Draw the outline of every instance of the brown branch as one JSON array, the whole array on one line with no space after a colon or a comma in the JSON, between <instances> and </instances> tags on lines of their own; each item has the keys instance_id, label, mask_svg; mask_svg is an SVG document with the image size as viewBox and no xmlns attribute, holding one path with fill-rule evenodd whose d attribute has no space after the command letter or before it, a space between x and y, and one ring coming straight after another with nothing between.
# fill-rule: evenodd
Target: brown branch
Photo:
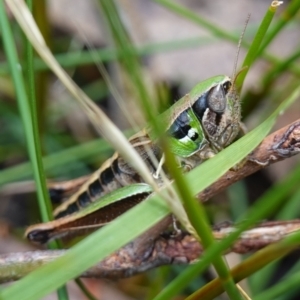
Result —
<instances>
[{"instance_id":1,"label":"brown branch","mask_svg":"<svg viewBox=\"0 0 300 300\"><path fill-rule=\"evenodd\" d=\"M186 264L194 261L202 254L203 248L193 236L183 233L175 237L168 235L161 235L170 224L171 218L167 217L141 236L105 259L92 268L85 272L82 276L87 277L97 277L116 278L127 277L150 269L159 266L169 264ZM292 156L300 152L300 119L268 136L254 152L249 155L249 160L237 171L229 171L216 182L198 195L201 200L205 201L230 185L263 168L268 165ZM235 243L228 252L245 253L259 249L280 240L285 236L300 229L300 220L276 222L269 222L261 224L250 230L243 232L242 236ZM56 251L36 251L20 253L14 253L0 256L0 282L15 280L24 276L39 266L64 254L68 250L58 250ZM224 226L213 232L216 239L222 239L235 228L230 226Z\"/></svg>"},{"instance_id":2,"label":"brown branch","mask_svg":"<svg viewBox=\"0 0 300 300\"><path fill-rule=\"evenodd\" d=\"M82 274L81 277L112 278L117 278L128 277L162 265L179 264L188 264L198 259L204 250L201 245L192 235L185 233L174 236L165 234L153 241L152 246L147 252L137 254L135 250L135 246L131 243L120 249L103 260ZM278 241L287 235L300 229L300 220L293 221L273 222L266 222L261 224L250 230L244 232L240 238L227 252L233 252L242 254L258 250L270 244ZM21 278L38 267L63 255L67 250L45 250L41 251L35 251L7 254L0 256L0 282L16 280ZM213 233L216 239L223 239L236 228L231 226L223 227Z\"/></svg>"}]
</instances>

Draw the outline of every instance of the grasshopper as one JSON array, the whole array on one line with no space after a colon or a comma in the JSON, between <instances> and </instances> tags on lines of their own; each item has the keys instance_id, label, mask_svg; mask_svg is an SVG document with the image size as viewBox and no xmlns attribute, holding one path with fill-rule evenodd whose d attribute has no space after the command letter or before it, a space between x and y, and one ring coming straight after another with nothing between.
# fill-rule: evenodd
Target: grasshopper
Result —
<instances>
[{"instance_id":1,"label":"grasshopper","mask_svg":"<svg viewBox=\"0 0 300 300\"><path fill-rule=\"evenodd\" d=\"M176 157L179 165L185 171L189 171L204 161L210 158L232 143L236 138L242 128L241 119L241 108L239 95L234 86L234 80L224 75L219 75L203 81L198 84L187 94L159 116L157 120L169 143L171 150ZM56 220L46 223L30 226L25 234L29 240L39 243L45 243L50 240L65 236L77 235L94 230L103 226L133 206L147 198L151 194L152 190L126 161L117 152L109 159L79 187L77 191L54 211L54 216ZM163 180L158 171L163 163L163 152L158 143L158 137L150 125L128 139L132 145L142 157L159 186L163 186ZM155 159L160 164L155 163Z\"/></svg>"}]
</instances>

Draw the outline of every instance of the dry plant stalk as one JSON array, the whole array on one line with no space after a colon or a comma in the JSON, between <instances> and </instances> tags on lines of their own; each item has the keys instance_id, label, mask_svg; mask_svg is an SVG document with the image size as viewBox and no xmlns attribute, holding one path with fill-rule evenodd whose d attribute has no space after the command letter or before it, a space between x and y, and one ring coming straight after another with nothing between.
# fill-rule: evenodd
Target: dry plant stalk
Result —
<instances>
[{"instance_id":1,"label":"dry plant stalk","mask_svg":"<svg viewBox=\"0 0 300 300\"><path fill-rule=\"evenodd\" d=\"M109 256L95 266L83 273L81 277L94 277L119 278L131 276L148 270L158 266L172 264L187 264L199 259L203 251L203 247L194 237L187 233L182 233L176 236L162 234L172 222L171 217L167 217L134 241L125 246ZM216 182L198 195L202 201L206 201L230 185L269 165L290 157L300 152L300 119L287 126L267 136L256 150L248 156L248 160L239 171L229 171ZM280 240L286 236L300 229L300 220L290 220L292 221L264 222L243 233L227 252L244 253L257 250ZM0 282L16 280L21 278L38 267L64 254L67 250L34 251L21 253L14 253L0 256ZM228 224L212 231L216 239L223 239L236 228Z\"/></svg>"}]
</instances>

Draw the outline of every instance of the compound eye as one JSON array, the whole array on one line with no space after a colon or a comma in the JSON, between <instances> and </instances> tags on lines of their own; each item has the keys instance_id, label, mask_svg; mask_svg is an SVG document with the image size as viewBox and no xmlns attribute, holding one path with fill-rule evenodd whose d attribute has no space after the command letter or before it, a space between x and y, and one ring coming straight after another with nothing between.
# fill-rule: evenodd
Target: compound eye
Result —
<instances>
[{"instance_id":1,"label":"compound eye","mask_svg":"<svg viewBox=\"0 0 300 300\"><path fill-rule=\"evenodd\" d=\"M222 114L225 111L226 107L226 98L225 91L223 87L224 83L223 85L219 84L218 84L210 90L208 97L208 106L210 110L218 114Z\"/></svg>"},{"instance_id":2,"label":"compound eye","mask_svg":"<svg viewBox=\"0 0 300 300\"><path fill-rule=\"evenodd\" d=\"M187 136L189 131L191 128L191 126L189 124L189 120L188 115L186 111L185 111L181 113L173 123L168 130L168 134L176 139L180 140L181 139Z\"/></svg>"},{"instance_id":3,"label":"compound eye","mask_svg":"<svg viewBox=\"0 0 300 300\"><path fill-rule=\"evenodd\" d=\"M226 95L227 94L232 85L231 81L227 81L223 84L223 88Z\"/></svg>"},{"instance_id":4,"label":"compound eye","mask_svg":"<svg viewBox=\"0 0 300 300\"><path fill-rule=\"evenodd\" d=\"M198 119L201 121L205 111L208 107L207 100L208 96L208 92L207 92L203 94L195 101L195 102L192 108Z\"/></svg>"}]
</instances>

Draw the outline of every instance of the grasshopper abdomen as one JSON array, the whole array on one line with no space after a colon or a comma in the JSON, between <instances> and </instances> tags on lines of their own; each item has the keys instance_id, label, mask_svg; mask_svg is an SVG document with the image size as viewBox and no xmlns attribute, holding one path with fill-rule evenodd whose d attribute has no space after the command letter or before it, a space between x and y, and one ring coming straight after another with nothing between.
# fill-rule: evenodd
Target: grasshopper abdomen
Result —
<instances>
[{"instance_id":1,"label":"grasshopper abdomen","mask_svg":"<svg viewBox=\"0 0 300 300\"><path fill-rule=\"evenodd\" d=\"M116 152L112 158L105 162L101 168L92 175L72 197L56 209L54 212L55 220L74 213L87 206L91 203L105 195L122 187L136 183L144 182L141 176L121 157ZM132 138L131 142L133 146L141 156L152 173L156 172L156 167L152 160L154 158L158 160L161 159L161 152L158 146L154 145L148 137L149 136L142 134L144 135L138 135ZM148 155L150 151L152 155Z\"/></svg>"}]
</instances>

